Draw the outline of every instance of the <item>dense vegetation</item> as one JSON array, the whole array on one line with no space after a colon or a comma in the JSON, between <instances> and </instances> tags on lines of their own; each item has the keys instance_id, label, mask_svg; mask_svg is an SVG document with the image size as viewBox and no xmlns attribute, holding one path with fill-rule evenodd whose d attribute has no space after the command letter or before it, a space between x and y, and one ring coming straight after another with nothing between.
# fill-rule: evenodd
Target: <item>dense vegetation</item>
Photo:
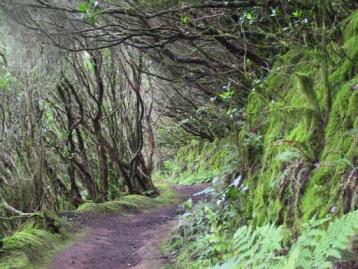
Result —
<instances>
[{"instance_id":1,"label":"dense vegetation","mask_svg":"<svg viewBox=\"0 0 358 269\"><path fill-rule=\"evenodd\" d=\"M65 224L53 212L91 208L97 203L109 201L115 205L128 198L127 194L155 197L161 194L153 178L184 184L214 182L205 192L211 196L210 200L193 205L190 200L184 204L186 211L180 218L172 239L168 242L173 261L180 268L312 268L353 267L357 264L358 154L358 6L355 0L239 1L120 0L112 1L3 0L1 4L0 56L0 235L6 236L4 249L0 254L10 255L23 235L47 233L59 241L57 227ZM146 198L137 202L148 204ZM42 241L33 243L40 248Z\"/></svg>"}]
</instances>

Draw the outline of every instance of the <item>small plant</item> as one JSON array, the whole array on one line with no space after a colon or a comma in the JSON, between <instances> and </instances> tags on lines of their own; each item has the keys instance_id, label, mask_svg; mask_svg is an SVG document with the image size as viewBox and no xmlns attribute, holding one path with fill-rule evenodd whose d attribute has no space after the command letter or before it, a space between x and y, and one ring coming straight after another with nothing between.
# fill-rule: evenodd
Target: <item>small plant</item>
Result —
<instances>
[{"instance_id":1,"label":"small plant","mask_svg":"<svg viewBox=\"0 0 358 269\"><path fill-rule=\"evenodd\" d=\"M223 100L227 102L228 101L229 101L233 98L234 94L234 91L229 87L231 86L227 86L223 92L219 94L219 97L223 99Z\"/></svg>"}]
</instances>

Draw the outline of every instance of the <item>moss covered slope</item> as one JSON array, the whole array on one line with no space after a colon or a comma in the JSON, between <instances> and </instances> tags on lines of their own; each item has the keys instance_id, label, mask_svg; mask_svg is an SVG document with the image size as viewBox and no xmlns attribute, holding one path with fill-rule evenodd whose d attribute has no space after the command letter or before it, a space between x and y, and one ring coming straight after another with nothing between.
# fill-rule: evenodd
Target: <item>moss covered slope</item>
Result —
<instances>
[{"instance_id":1,"label":"moss covered slope","mask_svg":"<svg viewBox=\"0 0 358 269\"><path fill-rule=\"evenodd\" d=\"M249 97L245 115L245 122L241 132L229 138L218 140L213 143L203 142L193 142L189 145L180 149L175 159L165 163L166 176L179 183L191 183L207 181L226 175L235 176L235 172L240 171L245 179L242 183L249 189L243 196L243 209L247 218L255 225L263 225L269 223L284 224L290 226L297 226L315 216L322 217L329 215L341 215L357 208L358 124L358 12L355 13L340 25L344 32L342 40L328 44L329 62L329 87L332 93L332 106L328 110L325 104L325 87L322 63L324 56L319 48L311 48L303 46L292 47L288 52L278 58L268 77L254 89Z\"/></svg>"},{"instance_id":2,"label":"moss covered slope","mask_svg":"<svg viewBox=\"0 0 358 269\"><path fill-rule=\"evenodd\" d=\"M231 137L224 139L217 139L213 143L194 140L188 145L180 148L177 153L175 159L165 161L164 166L159 177L175 183L186 184L202 183L209 182L216 177L220 177L234 173L237 169L240 158L239 149L235 137Z\"/></svg>"},{"instance_id":3,"label":"moss covered slope","mask_svg":"<svg viewBox=\"0 0 358 269\"><path fill-rule=\"evenodd\" d=\"M34 219L28 221L24 224L13 234L3 239L3 246L0 250L0 268L5 269L24 268L29 269L46 268L46 265L51 261L51 257L76 240L83 234L79 232L74 232L68 222L63 219L51 214L52 217L55 221L54 225L60 229L55 231L44 226L42 220Z\"/></svg>"},{"instance_id":4,"label":"moss covered slope","mask_svg":"<svg viewBox=\"0 0 358 269\"><path fill-rule=\"evenodd\" d=\"M260 153L249 158L260 158L260 169L249 169L248 177L246 181L249 186L250 192L247 196L248 205L246 209L248 214L252 215L254 224L275 223L292 225L294 220L307 220L315 216L323 217L328 214L342 214L354 209L357 205L357 185L358 141L357 133L358 123L358 77L356 73L358 66L358 13L355 13L345 24L346 33L343 44L330 43L330 56L331 62L329 82L333 96L333 105L330 111L324 111L324 87L322 71L318 66L323 56L317 51L306 48L293 48L279 60L265 83L265 89L255 91L250 97L247 112L248 120L244 132L254 132L263 135L263 146ZM341 59L342 54L349 56Z\"/></svg>"}]
</instances>

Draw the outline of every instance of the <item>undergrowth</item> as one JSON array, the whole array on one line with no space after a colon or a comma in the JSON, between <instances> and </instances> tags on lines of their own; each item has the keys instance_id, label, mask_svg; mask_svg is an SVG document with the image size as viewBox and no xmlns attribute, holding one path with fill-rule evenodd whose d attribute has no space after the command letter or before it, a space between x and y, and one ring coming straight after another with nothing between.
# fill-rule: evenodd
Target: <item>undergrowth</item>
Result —
<instances>
[{"instance_id":1,"label":"undergrowth","mask_svg":"<svg viewBox=\"0 0 358 269\"><path fill-rule=\"evenodd\" d=\"M197 177L198 170L208 175L212 170L229 188L212 190L212 202L200 203L180 217L179 224L170 244L171 252L179 268L278 268L282 269L299 268L332 268L336 263L351 262L357 267L358 197L357 189L358 169L358 79L356 72L358 60L358 11L342 23L343 36L330 44L329 54L328 83L332 91L332 107L327 111L324 102L324 84L321 65L322 55L319 48L310 48L302 46L292 47L283 55L277 58L276 63L265 79L259 83L249 97L244 122L240 132L234 143L222 139L223 143L234 144L235 153L226 152L217 170L210 169L210 158L205 158L210 148L217 149L217 142L210 146L196 148L191 145L180 150L175 161L169 162L169 175L176 177L178 182L201 182L203 177ZM240 171L243 176L227 182L225 175L237 175L236 171Z\"/></svg>"},{"instance_id":2,"label":"undergrowth","mask_svg":"<svg viewBox=\"0 0 358 269\"><path fill-rule=\"evenodd\" d=\"M184 204L186 212L180 216L178 224L169 243L170 253L175 259L177 268L250 269L270 268L277 269L290 269L301 268L320 269L333 268L334 264L342 263L355 262L356 237L358 232L358 211L353 211L339 218L334 219L330 216L323 219L311 219L302 225L299 232L295 234L287 226L270 224L256 227L247 223L241 214L239 203L241 195L245 192L245 188L238 188L234 184L222 190L208 188L205 192L211 194L211 202L202 202L193 207Z\"/></svg>"},{"instance_id":3,"label":"undergrowth","mask_svg":"<svg viewBox=\"0 0 358 269\"><path fill-rule=\"evenodd\" d=\"M283 242L285 230L283 226L266 225L261 227L255 228L251 226L244 226L239 228L235 233L232 240L229 244L230 260L221 265L214 267L218 269L262 268L283 269L308 268L315 269L326 269L333 268L334 264L343 261L347 261L355 255L353 252L349 253L352 248L353 239L358 231L358 211L354 211L336 220L329 224L328 228L324 228L324 223L331 219L327 218L322 220L311 220L303 225L303 231L296 241L294 241L292 246L284 248L284 242Z\"/></svg>"},{"instance_id":4,"label":"undergrowth","mask_svg":"<svg viewBox=\"0 0 358 269\"><path fill-rule=\"evenodd\" d=\"M159 177L170 181L174 183L183 184L189 184L210 182L215 178L234 173L237 170L240 157L237 144L234 137L223 139L218 139L211 143L206 141L193 140L190 144L180 148L177 152L175 158L165 161Z\"/></svg>"}]
</instances>

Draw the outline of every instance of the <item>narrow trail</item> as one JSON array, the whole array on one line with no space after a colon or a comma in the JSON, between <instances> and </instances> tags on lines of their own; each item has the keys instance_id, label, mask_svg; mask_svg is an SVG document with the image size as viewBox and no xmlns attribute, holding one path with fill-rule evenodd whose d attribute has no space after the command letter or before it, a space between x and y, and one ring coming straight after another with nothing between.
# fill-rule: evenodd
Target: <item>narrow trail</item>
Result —
<instances>
[{"instance_id":1,"label":"narrow trail","mask_svg":"<svg viewBox=\"0 0 358 269\"><path fill-rule=\"evenodd\" d=\"M87 236L82 240L76 244L58 254L55 258L53 264L48 268L53 269L125 269L129 268L134 269L158 269L169 262L160 253L158 249L159 244L167 235L177 214L177 205L170 205L161 207L142 213L136 214L132 216L125 216L117 214L91 214L80 220L81 224L88 229ZM208 185L195 185L193 186L176 186L172 187L180 194L182 201L189 198L203 189Z\"/></svg>"}]
</instances>

